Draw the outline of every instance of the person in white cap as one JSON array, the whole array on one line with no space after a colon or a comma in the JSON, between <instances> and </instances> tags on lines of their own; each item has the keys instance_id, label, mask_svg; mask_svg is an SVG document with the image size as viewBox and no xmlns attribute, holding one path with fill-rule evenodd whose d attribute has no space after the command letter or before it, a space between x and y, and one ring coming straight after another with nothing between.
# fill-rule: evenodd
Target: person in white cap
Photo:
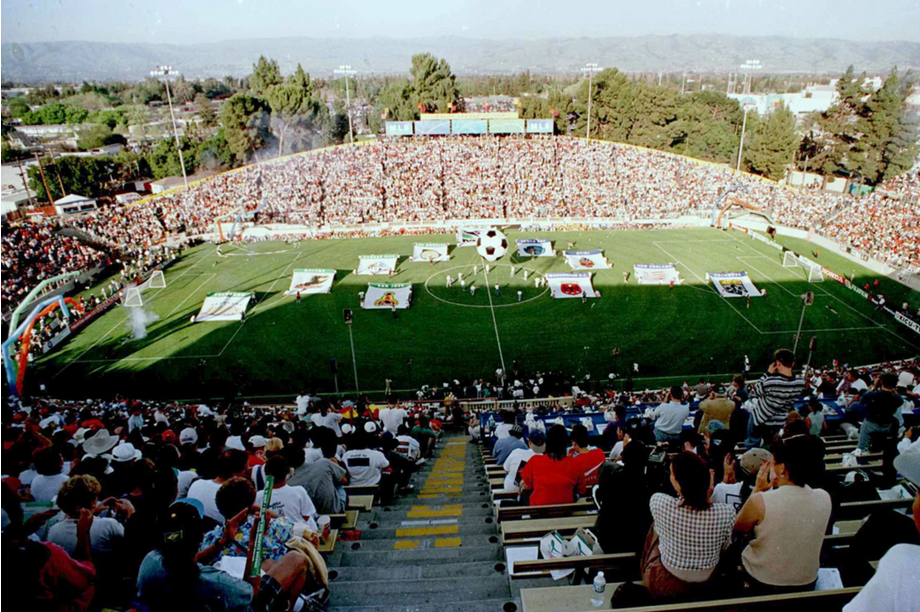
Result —
<instances>
[{"instance_id":1,"label":"person in white cap","mask_svg":"<svg viewBox=\"0 0 920 612\"><path fill-rule=\"evenodd\" d=\"M917 610L920 599L920 546L913 544L897 544L889 549L881 559L873 577L843 610L845 612L897 612ZM920 487L920 453L903 453L894 459L894 466L898 472L915 485ZM912 508L913 519L916 527L920 532L920 493L914 500Z\"/></svg>"},{"instance_id":2,"label":"person in white cap","mask_svg":"<svg viewBox=\"0 0 920 612\"><path fill-rule=\"evenodd\" d=\"M180 445L193 445L197 444L198 440L198 434L196 429L191 427L186 427L180 432L179 439Z\"/></svg>"},{"instance_id":3,"label":"person in white cap","mask_svg":"<svg viewBox=\"0 0 920 612\"><path fill-rule=\"evenodd\" d=\"M246 443L247 451L249 456L248 463L248 467L251 468L258 465L263 465L265 462L265 453L264 451L267 441L265 437L260 435L252 435Z\"/></svg>"}]
</instances>

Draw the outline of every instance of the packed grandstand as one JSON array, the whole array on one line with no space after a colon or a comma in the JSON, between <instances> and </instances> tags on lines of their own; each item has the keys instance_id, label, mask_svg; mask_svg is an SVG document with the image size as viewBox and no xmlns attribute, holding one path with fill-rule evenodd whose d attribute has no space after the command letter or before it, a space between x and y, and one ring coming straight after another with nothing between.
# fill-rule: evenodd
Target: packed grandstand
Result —
<instances>
[{"instance_id":1,"label":"packed grandstand","mask_svg":"<svg viewBox=\"0 0 920 612\"><path fill-rule=\"evenodd\" d=\"M178 232L189 237L216 233L215 223L236 211L259 211L259 223L281 223L320 229L380 223L490 219L606 219L626 221L666 219L689 215L708 216L717 200L732 188L737 198L772 215L774 221L783 226L813 230L856 252L900 270L920 273L920 219L916 213L920 194L920 175L916 170L898 177L869 196L855 197L786 187L767 180L689 158L636 147L564 137L501 138L495 137L453 137L449 138L392 139L366 144L329 148L254 165L207 179L189 189L156 196L127 207L113 206L63 221L52 220L16 227L3 234L3 301L7 310L40 281L65 271L91 268L107 257L104 248L142 255ZM84 231L96 240L93 246L80 245L56 231L61 223Z\"/></svg>"},{"instance_id":2,"label":"packed grandstand","mask_svg":"<svg viewBox=\"0 0 920 612\"><path fill-rule=\"evenodd\" d=\"M229 401L159 402L137 397L105 397L88 384L84 401L25 396L8 400L3 417L3 556L7 586L21 584L24 609L117 610L323 610L546 611L689 604L707 608L758 610L782 604L826 610L915 610L920 597L920 421L920 364L915 359L860 367L837 360L806 369L784 348L763 363L749 363L744 347L737 347L739 372L645 389L614 376L600 380L512 366L482 380L459 371L454 378L374 394L298 395L276 404ZM733 197L781 226L815 232L904 273L920 273L920 176L915 169L861 198L795 189L697 160L629 146L564 137L396 139L329 148L249 166L126 207L112 206L66 219L29 222L3 229L3 310L11 310L43 281L64 273L105 269L120 260L119 272L83 310L114 300L126 282L172 258L177 241L234 239L224 233L238 222L293 227L287 238L322 238L430 232L421 222L452 228L477 220L554 221L560 225L629 228L687 217L709 219L720 198Z\"/></svg>"}]
</instances>

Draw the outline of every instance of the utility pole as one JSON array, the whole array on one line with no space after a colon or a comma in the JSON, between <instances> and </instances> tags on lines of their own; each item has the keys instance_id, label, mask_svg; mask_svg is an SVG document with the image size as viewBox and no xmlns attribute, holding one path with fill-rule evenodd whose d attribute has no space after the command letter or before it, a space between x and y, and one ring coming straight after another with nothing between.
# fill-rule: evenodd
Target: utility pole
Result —
<instances>
[{"instance_id":1,"label":"utility pole","mask_svg":"<svg viewBox=\"0 0 920 612\"><path fill-rule=\"evenodd\" d=\"M178 134L173 107L171 100L171 94L169 84L169 77L173 75L178 75L178 71L174 70L171 66L159 66L154 70L150 72L151 76L162 76L166 87L168 103L175 139L184 181L186 189L189 187L187 177L181 146Z\"/></svg>"},{"instance_id":2,"label":"utility pole","mask_svg":"<svg viewBox=\"0 0 920 612\"><path fill-rule=\"evenodd\" d=\"M350 94L349 81L348 79L349 75L355 75L357 71L353 69L350 65L340 65L338 69L334 70L335 74L344 76L346 88L346 111L348 119L349 129L349 137L350 143L354 143L354 137L352 123L352 118L350 110Z\"/></svg>"},{"instance_id":3,"label":"utility pole","mask_svg":"<svg viewBox=\"0 0 920 612\"><path fill-rule=\"evenodd\" d=\"M26 173L22 166L21 160L17 160L16 164L19 170L20 177L23 183L29 203L30 207L34 207L35 204L31 194L31 191L28 185L26 177Z\"/></svg>"},{"instance_id":4,"label":"utility pole","mask_svg":"<svg viewBox=\"0 0 920 612\"><path fill-rule=\"evenodd\" d=\"M586 138L586 142L590 142L591 116L592 92L592 80L593 74L599 72L601 69L597 63L586 63L585 67L580 70L588 75L588 102L587 115Z\"/></svg>"},{"instance_id":5,"label":"utility pole","mask_svg":"<svg viewBox=\"0 0 920 612\"><path fill-rule=\"evenodd\" d=\"M67 193L63 185L62 180L57 163L57 161L52 151L49 150L49 154L54 165L54 168L59 182L60 190L61 188L62 197L68 194Z\"/></svg>"},{"instance_id":6,"label":"utility pole","mask_svg":"<svg viewBox=\"0 0 920 612\"><path fill-rule=\"evenodd\" d=\"M41 161L37 153L33 153L38 164L39 169L43 184L46 191L46 194L49 201L49 204L53 205L54 200L47 183L45 175Z\"/></svg>"}]
</instances>

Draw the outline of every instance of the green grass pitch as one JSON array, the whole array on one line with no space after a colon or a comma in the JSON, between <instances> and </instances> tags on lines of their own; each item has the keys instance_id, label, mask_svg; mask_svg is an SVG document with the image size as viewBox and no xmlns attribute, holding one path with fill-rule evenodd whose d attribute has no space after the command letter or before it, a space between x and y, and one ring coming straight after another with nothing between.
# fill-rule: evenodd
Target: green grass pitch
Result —
<instances>
[{"instance_id":1,"label":"green grass pitch","mask_svg":"<svg viewBox=\"0 0 920 612\"><path fill-rule=\"evenodd\" d=\"M502 296L487 290L476 249L451 247L451 261L430 265L407 261L415 242L456 242L452 235L261 243L244 247L224 247L222 257L210 243L191 249L166 272L167 288L147 291L144 296L160 319L150 324L147 339L131 341L124 307L115 307L30 368L25 378L30 388L44 381L50 394L80 398L119 394L163 398L290 397L300 390L335 391L329 360L338 359L340 391L354 392L355 381L348 327L343 323L342 309L352 307L356 373L361 391L379 391L390 377L396 390L467 376L490 378L503 359L509 368L515 359L527 371L560 370L578 378L606 379L614 366L612 350L619 347L616 369L623 378L637 362L636 387L654 387L704 376L725 377L740 370L744 356L749 355L754 371L762 370L774 348L793 345L801 311L800 295L811 288L817 297L806 313L798 353L804 361L810 336L819 338L814 363L828 363L834 357L857 365L920 354L920 337L836 282L807 283L804 270L783 268L781 252L738 233L705 228L647 231L601 231L560 233L508 232L509 243L520 237L552 237L559 257L520 261L509 253L493 267L489 281L501 284ZM569 271L561 255L569 239L580 250L601 248L615 267L594 273L593 281L604 297L594 300L554 300L522 275L523 268L540 273ZM361 311L357 293L374 281L413 282L414 304L395 321L388 310ZM255 291L245 322L191 323L208 291ZM724 300L703 280L707 272L743 271L769 294L746 305L744 299ZM336 268L338 272L330 295L305 296L300 304L285 294L294 268ZM633 263L676 263L685 284L676 287L624 284L623 271L633 272ZM401 253L398 274L388 279L353 275L360 254ZM841 274L854 274L858 283L873 282L879 275L823 249L818 261ZM893 306L907 300L916 308L919 295L882 276L879 289ZM445 286L446 275L462 270L469 280L474 263L480 265L475 295ZM781 236L778 241L802 253L811 253L812 244Z\"/></svg>"}]
</instances>

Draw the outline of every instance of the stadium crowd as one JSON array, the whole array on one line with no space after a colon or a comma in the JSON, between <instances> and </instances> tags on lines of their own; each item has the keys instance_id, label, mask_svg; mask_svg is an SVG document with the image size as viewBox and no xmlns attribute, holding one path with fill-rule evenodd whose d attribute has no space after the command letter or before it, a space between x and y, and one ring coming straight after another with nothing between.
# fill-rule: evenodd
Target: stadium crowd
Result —
<instances>
[{"instance_id":1,"label":"stadium crowd","mask_svg":"<svg viewBox=\"0 0 920 612\"><path fill-rule=\"evenodd\" d=\"M748 381L741 373L731 381L706 380L666 389L628 390L628 383L572 379L560 373L530 373L515 365L489 379L459 379L421 388L409 401L324 400L303 391L290 406L267 409L237 403L184 405L127 399L69 401L40 398L10 401L3 416L3 560L21 595L43 609L83 610L102 605L140 605L153 612L175 606L177 599L223 610L286 610L292 602L321 607L331 590L324 560L316 550L332 516L345 511L344 485L378 485L383 505L412 489L408 479L431 454L443 430L452 428L493 444L492 452L506 472L505 489L520 494L519 505L567 504L597 484L600 509L595 528L603 552L637 552L643 589L619 595L632 601L727 596L737 587L750 594L814 589L823 538L841 501L858 501L878 484L848 487L824 468L825 413L813 399L832 399L857 431L859 449L892 444L895 469L917 484L920 429L902 424L920 398L920 361L855 368L837 364L796 375L790 352L780 349L762 377ZM906 577L917 570L918 534L886 514L891 547L865 591L847 610L897 610L884 604L917 589ZM572 396L569 416L603 412L605 427L538 425L547 409L526 409L523 399ZM504 396L522 401L483 431L478 415L457 398ZM262 579L242 578L254 555L252 541L264 520ZM845 580L867 581L873 573L854 560L845 567ZM259 510L267 475L274 479L268 517ZM797 411L794 401L814 397ZM724 568L744 567L740 576Z\"/></svg>"},{"instance_id":2,"label":"stadium crowd","mask_svg":"<svg viewBox=\"0 0 920 612\"><path fill-rule=\"evenodd\" d=\"M470 137L389 139L347 147L336 147L266 162L211 177L186 190L165 194L135 205L108 207L62 220L20 224L3 233L3 299L20 297L43 278L63 270L85 269L105 259L105 253L55 233L62 223L89 233L97 243L136 257L173 235L188 237L215 232L216 222L254 219L259 223L281 223L322 227L391 222L428 222L495 218L536 219L611 218L627 224L639 220L671 219L684 215L708 216L715 203L735 200L770 213L779 225L817 230L851 248L901 269L920 272L920 216L917 212L920 177L916 171L897 178L876 193L858 199L814 191L789 189L753 175L735 173L726 167L661 152L610 143L593 143L566 137L535 136L527 138Z\"/></svg>"}]
</instances>

